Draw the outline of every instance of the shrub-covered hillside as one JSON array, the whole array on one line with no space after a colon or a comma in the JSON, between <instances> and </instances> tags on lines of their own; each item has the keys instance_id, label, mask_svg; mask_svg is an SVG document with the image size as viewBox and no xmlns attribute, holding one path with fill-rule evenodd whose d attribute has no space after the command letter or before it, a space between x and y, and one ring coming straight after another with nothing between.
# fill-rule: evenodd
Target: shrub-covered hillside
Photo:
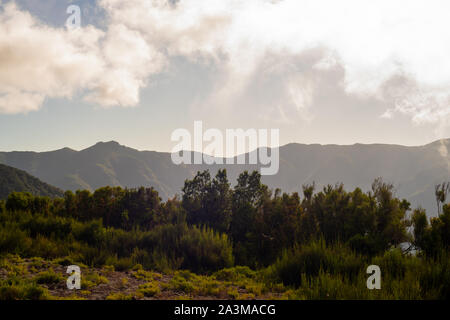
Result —
<instances>
[{"instance_id":1,"label":"shrub-covered hillside","mask_svg":"<svg viewBox=\"0 0 450 320\"><path fill-rule=\"evenodd\" d=\"M57 188L45 183L23 171L15 168L0 164L0 199L6 199L10 193L15 192L29 192L33 195L38 196L59 197L63 195L63 191Z\"/></svg>"}]
</instances>

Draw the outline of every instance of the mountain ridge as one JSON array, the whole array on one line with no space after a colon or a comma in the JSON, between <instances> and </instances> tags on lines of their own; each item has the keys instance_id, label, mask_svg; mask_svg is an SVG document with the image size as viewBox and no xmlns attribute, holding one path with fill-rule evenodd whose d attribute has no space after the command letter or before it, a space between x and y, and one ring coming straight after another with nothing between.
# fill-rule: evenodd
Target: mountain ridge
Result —
<instances>
[{"instance_id":1,"label":"mountain ridge","mask_svg":"<svg viewBox=\"0 0 450 320\"><path fill-rule=\"evenodd\" d=\"M343 183L347 190L359 187L367 191L375 178L380 177L394 184L398 191L398 195L408 199L415 206L423 206L431 215L435 215L434 185L449 180L450 159L447 151L450 146L450 139L441 139L422 146L406 146L391 144L374 144L332 145L290 143L279 147L280 157L280 172L273 176L263 176L262 180L272 188L280 188L285 192L301 191L302 184L316 182L318 189L328 184ZM115 141L101 142L79 151L67 147L58 150L43 152L22 151L0 152L0 163L21 169L42 180L65 190L89 189L93 190L106 185L127 187L154 186L164 200L180 192L185 179L191 179L197 171L209 169L213 175L219 168L227 168L230 182L234 184L239 173L245 170L258 170L260 165L176 165L171 162L171 153L135 149L122 145Z\"/></svg>"},{"instance_id":2,"label":"mountain ridge","mask_svg":"<svg viewBox=\"0 0 450 320\"><path fill-rule=\"evenodd\" d=\"M439 144L441 144L444 140L446 144L450 144L450 138L441 138L433 141L422 145L415 145L409 146L396 143L364 143L356 142L352 144L339 144L331 143L327 144L313 143L308 143L290 142L280 146L282 148L293 145L310 146L320 146L324 147L331 146L345 147L360 146L391 146L409 148L419 148ZM135 150L141 152L153 152L171 154L171 152L142 149L139 149L120 144L117 140L109 140L107 141L99 141L92 145L85 148L79 150L73 149L69 147L64 147L57 149L44 151L22 150L0 151L0 153L27 152L25 153L50 153L60 151L69 151L78 152L86 150L92 148L96 146L106 145L115 146L119 146Z\"/></svg>"}]
</instances>

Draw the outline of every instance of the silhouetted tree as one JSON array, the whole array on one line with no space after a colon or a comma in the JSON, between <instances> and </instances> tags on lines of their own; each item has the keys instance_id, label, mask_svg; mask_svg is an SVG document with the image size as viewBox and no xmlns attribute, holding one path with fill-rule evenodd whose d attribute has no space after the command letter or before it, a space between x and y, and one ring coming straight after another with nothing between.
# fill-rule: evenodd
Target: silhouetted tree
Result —
<instances>
[{"instance_id":1,"label":"silhouetted tree","mask_svg":"<svg viewBox=\"0 0 450 320\"><path fill-rule=\"evenodd\" d=\"M450 182L444 183L446 182L439 184L438 183L435 187L435 196L437 204L438 212L438 214L440 214L442 205L444 205L446 200L447 195L450 189Z\"/></svg>"}]
</instances>

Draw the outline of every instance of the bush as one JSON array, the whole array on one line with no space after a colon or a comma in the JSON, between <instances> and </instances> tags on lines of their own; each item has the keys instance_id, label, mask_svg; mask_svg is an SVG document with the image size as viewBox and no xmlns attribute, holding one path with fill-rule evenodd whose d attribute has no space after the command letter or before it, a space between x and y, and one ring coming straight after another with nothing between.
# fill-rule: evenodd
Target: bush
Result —
<instances>
[{"instance_id":1,"label":"bush","mask_svg":"<svg viewBox=\"0 0 450 320\"><path fill-rule=\"evenodd\" d=\"M107 296L106 300L131 300L133 299L133 295L128 295L118 292L120 293L113 293L108 296Z\"/></svg>"},{"instance_id":2,"label":"bush","mask_svg":"<svg viewBox=\"0 0 450 320\"><path fill-rule=\"evenodd\" d=\"M400 249L396 249L394 250L388 251L383 254L383 256L377 257L374 258L372 264L379 266L383 273L388 275L393 278L403 279L405 276L407 265L406 266L407 260L403 256Z\"/></svg>"},{"instance_id":3,"label":"bush","mask_svg":"<svg viewBox=\"0 0 450 320\"><path fill-rule=\"evenodd\" d=\"M65 257L63 257L54 259L53 262L54 264L58 264L63 266L67 266L76 264L73 258L69 256Z\"/></svg>"},{"instance_id":4,"label":"bush","mask_svg":"<svg viewBox=\"0 0 450 320\"><path fill-rule=\"evenodd\" d=\"M32 240L28 236L25 231L20 230L16 225L10 223L5 225L5 227L0 227L0 253L8 253L19 254L25 257L29 252L32 244Z\"/></svg>"},{"instance_id":5,"label":"bush","mask_svg":"<svg viewBox=\"0 0 450 320\"><path fill-rule=\"evenodd\" d=\"M228 238L225 234L220 234L209 228L189 227L185 224L177 225L166 225L158 227L147 235L142 241L143 248L152 252L152 266L158 270L163 271L179 269L187 269L199 273L213 272L223 268L232 266L234 261L232 253L232 245ZM146 257L140 253L141 257Z\"/></svg>"},{"instance_id":6,"label":"bush","mask_svg":"<svg viewBox=\"0 0 450 320\"><path fill-rule=\"evenodd\" d=\"M183 269L188 269L194 272L201 273L213 271L232 266L234 262L231 243L226 235L214 232L211 228L203 228L194 227L180 239L180 248L184 258L182 266Z\"/></svg>"},{"instance_id":7,"label":"bush","mask_svg":"<svg viewBox=\"0 0 450 320\"><path fill-rule=\"evenodd\" d=\"M106 277L102 276L95 272L91 273L88 273L82 277L81 285L83 289L87 289L102 284L107 284L109 281Z\"/></svg>"},{"instance_id":8,"label":"bush","mask_svg":"<svg viewBox=\"0 0 450 320\"><path fill-rule=\"evenodd\" d=\"M44 288L40 287L33 283L28 283L18 282L20 283L6 284L0 285L0 300L43 300L49 297L48 291Z\"/></svg>"},{"instance_id":9,"label":"bush","mask_svg":"<svg viewBox=\"0 0 450 320\"><path fill-rule=\"evenodd\" d=\"M72 229L72 223L68 219L59 217L50 217L38 215L32 216L27 220L23 223L21 227L29 232L32 237L36 237L37 235L41 235L47 237L47 238L54 237L57 239L64 239L71 233Z\"/></svg>"},{"instance_id":10,"label":"bush","mask_svg":"<svg viewBox=\"0 0 450 320\"><path fill-rule=\"evenodd\" d=\"M348 243L351 249L360 254L369 255L367 256L372 256L382 251L382 248L380 244L374 238L369 236L370 235L364 236L360 235L362 234L358 234L348 239Z\"/></svg>"},{"instance_id":11,"label":"bush","mask_svg":"<svg viewBox=\"0 0 450 320\"><path fill-rule=\"evenodd\" d=\"M119 259L114 259L116 260L112 262L112 264L117 271L122 271L131 270L134 265L133 260L130 258L121 258ZM107 263L110 264L111 262Z\"/></svg>"},{"instance_id":12,"label":"bush","mask_svg":"<svg viewBox=\"0 0 450 320\"><path fill-rule=\"evenodd\" d=\"M67 254L67 253L64 247L60 242L56 242L49 239L43 236L39 235L33 240L32 245L30 250L32 255L50 259L55 258L59 256Z\"/></svg>"},{"instance_id":13,"label":"bush","mask_svg":"<svg viewBox=\"0 0 450 320\"><path fill-rule=\"evenodd\" d=\"M30 209L33 201L33 197L31 193L27 192L12 192L8 197L6 203L6 209L10 211L16 212L17 211L26 211Z\"/></svg>"},{"instance_id":14,"label":"bush","mask_svg":"<svg viewBox=\"0 0 450 320\"><path fill-rule=\"evenodd\" d=\"M302 274L308 278L317 277L321 271L333 274L338 274L351 279L357 278L358 274L364 271L365 262L363 258L355 254L348 248L339 244L327 247L324 241L321 240L299 247L289 251L285 251L280 259L269 268L269 277L276 281L281 281L286 285L300 286L302 282Z\"/></svg>"},{"instance_id":15,"label":"bush","mask_svg":"<svg viewBox=\"0 0 450 320\"><path fill-rule=\"evenodd\" d=\"M161 290L158 284L153 282L149 282L139 286L138 292L142 293L143 295L147 297L151 297L155 296L159 294Z\"/></svg>"},{"instance_id":16,"label":"bush","mask_svg":"<svg viewBox=\"0 0 450 320\"><path fill-rule=\"evenodd\" d=\"M49 285L56 284L62 281L63 279L63 277L59 274L55 273L51 268L50 270L42 272L35 277L35 279L36 283L41 284L45 284Z\"/></svg>"},{"instance_id":17,"label":"bush","mask_svg":"<svg viewBox=\"0 0 450 320\"><path fill-rule=\"evenodd\" d=\"M86 242L88 245L97 247L101 246L105 239L106 230L103 228L101 220L93 220L83 224L79 223L74 226L73 231L74 238L80 241Z\"/></svg>"},{"instance_id":18,"label":"bush","mask_svg":"<svg viewBox=\"0 0 450 320\"><path fill-rule=\"evenodd\" d=\"M441 260L425 260L422 264L420 273L415 275L419 280L423 296L428 299L443 299L447 300L450 299L450 257L448 253L441 253Z\"/></svg>"},{"instance_id":19,"label":"bush","mask_svg":"<svg viewBox=\"0 0 450 320\"><path fill-rule=\"evenodd\" d=\"M256 272L250 269L249 267L245 266L235 266L237 267L223 269L213 274L214 275L216 279L223 281L237 282L238 281L247 278L253 278L256 276Z\"/></svg>"}]
</instances>

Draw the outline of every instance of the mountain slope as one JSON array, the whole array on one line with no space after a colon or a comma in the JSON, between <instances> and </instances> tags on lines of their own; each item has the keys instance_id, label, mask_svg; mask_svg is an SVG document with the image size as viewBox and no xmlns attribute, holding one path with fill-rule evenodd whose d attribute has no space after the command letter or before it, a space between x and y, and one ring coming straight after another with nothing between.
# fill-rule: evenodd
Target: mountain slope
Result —
<instances>
[{"instance_id":1,"label":"mountain slope","mask_svg":"<svg viewBox=\"0 0 450 320\"><path fill-rule=\"evenodd\" d=\"M34 177L23 171L15 168L0 164L0 199L6 199L9 194L16 191L26 191L31 193L37 196L46 196L53 197L62 196L63 194L62 190L47 184Z\"/></svg>"},{"instance_id":2,"label":"mountain slope","mask_svg":"<svg viewBox=\"0 0 450 320\"><path fill-rule=\"evenodd\" d=\"M408 199L415 206L420 205L427 209L429 215L435 215L434 184L450 180L449 168L450 158L446 151L450 146L450 140L441 140L424 146L410 147L395 145L372 144L368 145L358 144L345 146L335 145L320 145L290 144L280 147L280 169L277 175L263 177L263 182L274 188L278 187L287 192L300 191L303 184L315 182L319 189L327 184L344 183L347 190L359 187L366 191L370 189L371 184L375 178L381 177L386 181L393 183L397 190L397 195ZM55 151L39 153L33 152L0 152L0 162L22 169L39 178L63 189L94 189L107 185L127 187L154 186L164 200L180 192L185 179L192 178L198 170L210 169L213 175L218 168L227 167L230 182L234 184L239 173L245 170L257 170L259 165L173 165L170 154L148 151L140 151L120 145L116 142L101 142L89 148L79 151L75 151L67 148Z\"/></svg>"},{"instance_id":3,"label":"mountain slope","mask_svg":"<svg viewBox=\"0 0 450 320\"><path fill-rule=\"evenodd\" d=\"M53 185L57 186L65 190L74 190L83 189L94 190L105 185L129 187L154 186L161 194L164 199L173 195L186 178L192 176L193 171L185 166L176 166L172 164L170 154L145 151L143 152L120 145L116 142L101 142L89 148L79 151L75 151L68 148L49 152L14 152L0 153L0 163L11 165L26 171Z\"/></svg>"}]
</instances>

